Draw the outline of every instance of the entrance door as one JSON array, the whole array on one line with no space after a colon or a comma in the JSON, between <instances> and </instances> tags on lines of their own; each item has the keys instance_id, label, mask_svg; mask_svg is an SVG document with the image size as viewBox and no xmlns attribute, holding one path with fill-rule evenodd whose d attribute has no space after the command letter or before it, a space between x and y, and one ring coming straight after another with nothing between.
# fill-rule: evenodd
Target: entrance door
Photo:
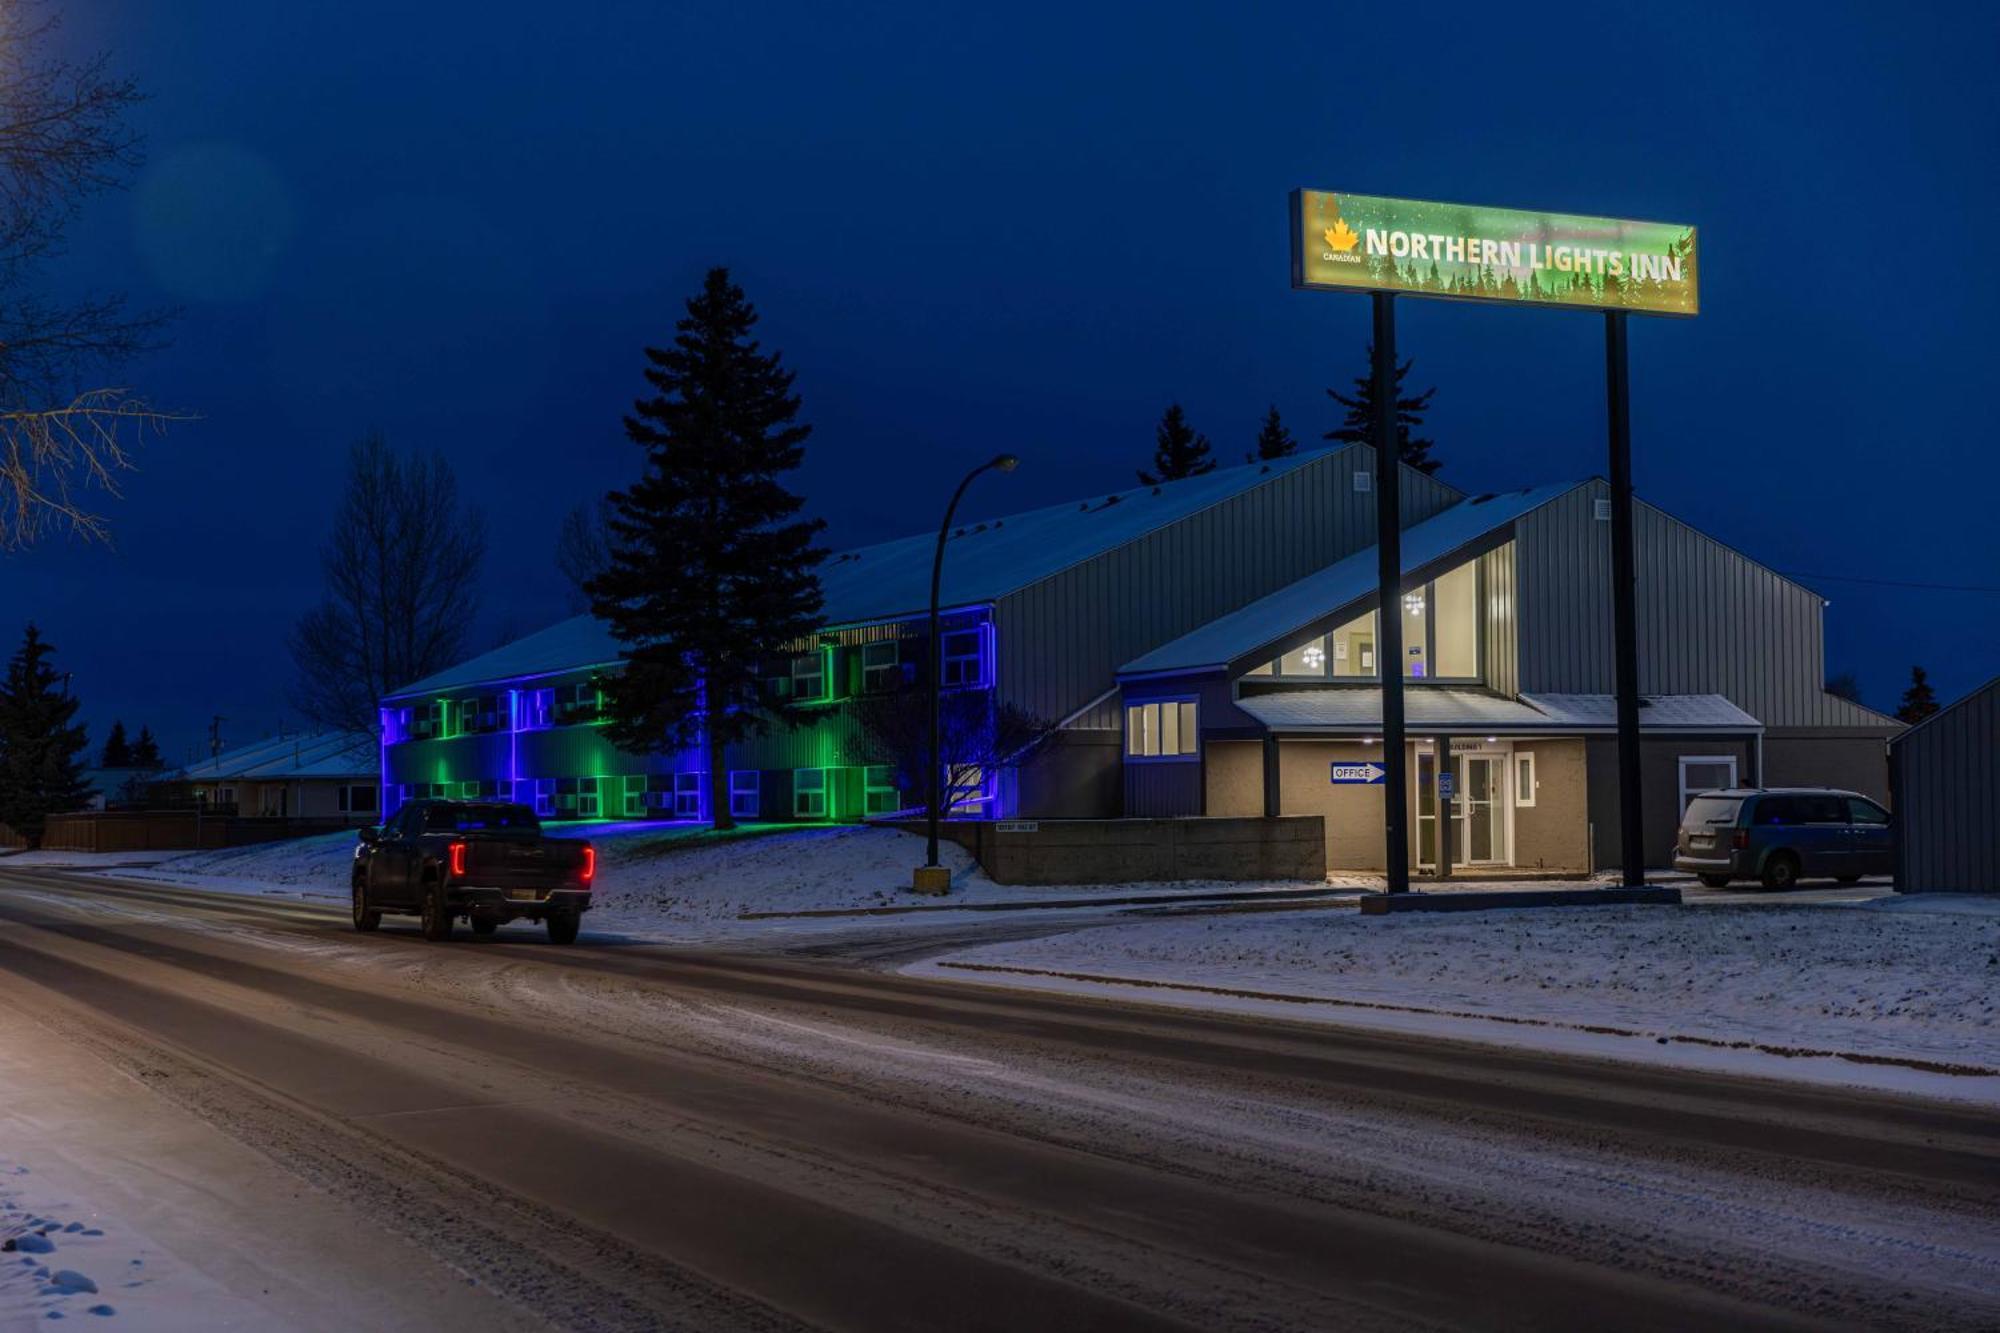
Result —
<instances>
[{"instance_id":1,"label":"entrance door","mask_svg":"<svg viewBox=\"0 0 2000 1333\"><path fill-rule=\"evenodd\" d=\"M1459 781L1461 789L1456 799L1460 855L1466 865L1503 865L1506 860L1504 808L1500 800L1503 757L1491 755L1467 755L1459 758Z\"/></svg>"},{"instance_id":2,"label":"entrance door","mask_svg":"<svg viewBox=\"0 0 2000 1333\"><path fill-rule=\"evenodd\" d=\"M1437 865L1437 785L1435 779L1437 758L1434 750L1430 752L1419 750L1416 755L1417 785L1418 869L1435 872Z\"/></svg>"}]
</instances>

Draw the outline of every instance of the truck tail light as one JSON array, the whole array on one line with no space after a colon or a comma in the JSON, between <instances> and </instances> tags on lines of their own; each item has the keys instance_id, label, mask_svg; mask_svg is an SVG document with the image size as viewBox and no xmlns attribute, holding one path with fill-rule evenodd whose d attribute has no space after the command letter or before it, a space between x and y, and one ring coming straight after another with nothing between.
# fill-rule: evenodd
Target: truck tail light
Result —
<instances>
[{"instance_id":1,"label":"truck tail light","mask_svg":"<svg viewBox=\"0 0 2000 1333\"><path fill-rule=\"evenodd\" d=\"M596 858L595 848L586 844L582 850L583 856L580 874L581 882L588 883L594 879Z\"/></svg>"},{"instance_id":2,"label":"truck tail light","mask_svg":"<svg viewBox=\"0 0 2000 1333\"><path fill-rule=\"evenodd\" d=\"M465 861L467 846L464 842L452 842L448 847L450 873L455 877L462 877L466 874Z\"/></svg>"},{"instance_id":3,"label":"truck tail light","mask_svg":"<svg viewBox=\"0 0 2000 1333\"><path fill-rule=\"evenodd\" d=\"M1748 830L1739 829L1733 834L1731 842L1732 847L1737 850L1744 850L1748 849L1750 841Z\"/></svg>"}]
</instances>

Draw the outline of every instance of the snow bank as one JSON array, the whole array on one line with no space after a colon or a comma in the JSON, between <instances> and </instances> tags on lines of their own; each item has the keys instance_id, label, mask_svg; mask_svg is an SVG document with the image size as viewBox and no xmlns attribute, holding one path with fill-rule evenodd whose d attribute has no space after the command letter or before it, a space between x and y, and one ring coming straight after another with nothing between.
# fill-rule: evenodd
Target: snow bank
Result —
<instances>
[{"instance_id":1,"label":"snow bank","mask_svg":"<svg viewBox=\"0 0 2000 1333\"><path fill-rule=\"evenodd\" d=\"M1034 976L967 970L995 966L1067 975L1049 981L1103 978L1345 1001L1317 1016L1341 1022L1371 1022L1370 1005L1478 1018L1528 1020L1574 1031L1610 1027L1659 1036L2000 1069L2000 914L1845 907L1704 905L1684 908L1632 907L1566 908L1371 917L1333 911L1134 920L1085 931L977 947L923 967L959 979L1038 985ZM1494 1040L1535 1042L1534 1028L1494 1022ZM1151 999L1203 1005L1202 992L1154 989Z\"/></svg>"},{"instance_id":2,"label":"snow bank","mask_svg":"<svg viewBox=\"0 0 2000 1333\"><path fill-rule=\"evenodd\" d=\"M1028 901L1079 903L1138 894L1180 897L1300 889L1298 882L1133 884L1102 886L1007 886L993 883L960 846L942 842L940 856L953 875L952 892L942 900L910 893L911 870L925 860L924 838L877 826L751 825L721 836L701 826L585 825L555 828L557 836L589 837L601 852L594 905L587 919L588 930L681 941L812 927L791 914L868 912L885 908L949 909ZM119 877L226 892L346 901L355 839L350 832L279 843L179 855L151 869L122 872ZM826 924L850 927L871 917L833 917ZM906 925L928 916L900 915L886 918Z\"/></svg>"}]
</instances>

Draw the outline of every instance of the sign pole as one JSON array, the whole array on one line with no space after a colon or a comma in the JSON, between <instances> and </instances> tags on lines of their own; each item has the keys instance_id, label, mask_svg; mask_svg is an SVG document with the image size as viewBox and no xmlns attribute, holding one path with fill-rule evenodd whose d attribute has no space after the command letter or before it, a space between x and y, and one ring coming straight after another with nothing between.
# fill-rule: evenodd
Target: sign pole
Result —
<instances>
[{"instance_id":1,"label":"sign pole","mask_svg":"<svg viewBox=\"0 0 2000 1333\"><path fill-rule=\"evenodd\" d=\"M1382 760L1386 773L1384 784L1385 860L1387 891L1393 894L1409 891L1408 798L1401 619L1400 472L1395 376L1396 352L1393 294L1373 292L1373 366L1376 463L1374 481L1376 495L1379 605L1378 656L1382 703Z\"/></svg>"},{"instance_id":2,"label":"sign pole","mask_svg":"<svg viewBox=\"0 0 2000 1333\"><path fill-rule=\"evenodd\" d=\"M1612 535L1612 562L1616 705L1622 883L1628 887L1642 886L1645 878L1641 784L1638 661L1636 621L1636 570L1631 457L1626 313L1622 311L1606 311L1606 352Z\"/></svg>"}]
</instances>

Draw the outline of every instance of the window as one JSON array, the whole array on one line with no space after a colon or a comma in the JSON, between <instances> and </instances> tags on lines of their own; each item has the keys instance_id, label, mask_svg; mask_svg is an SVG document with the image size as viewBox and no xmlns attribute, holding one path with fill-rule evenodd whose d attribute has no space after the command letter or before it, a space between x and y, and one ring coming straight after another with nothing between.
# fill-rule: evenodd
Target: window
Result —
<instances>
[{"instance_id":1,"label":"window","mask_svg":"<svg viewBox=\"0 0 2000 1333\"><path fill-rule=\"evenodd\" d=\"M1310 640L1282 656L1277 665L1277 674L1282 676L1320 678L1327 674L1329 656L1326 636Z\"/></svg>"},{"instance_id":2,"label":"window","mask_svg":"<svg viewBox=\"0 0 2000 1333\"><path fill-rule=\"evenodd\" d=\"M1370 613L1356 618L1327 636L1331 671L1335 677L1375 677L1377 668L1375 651L1376 635L1374 615Z\"/></svg>"},{"instance_id":3,"label":"window","mask_svg":"<svg viewBox=\"0 0 2000 1333\"><path fill-rule=\"evenodd\" d=\"M877 693L889 690L901 683L900 656L900 644L894 640L863 644L861 651L862 671L862 689L868 693Z\"/></svg>"},{"instance_id":4,"label":"window","mask_svg":"<svg viewBox=\"0 0 2000 1333\"><path fill-rule=\"evenodd\" d=\"M518 699L515 725L522 730L546 729L552 725L555 705L554 697L555 692L551 687L521 692Z\"/></svg>"},{"instance_id":5,"label":"window","mask_svg":"<svg viewBox=\"0 0 2000 1333\"><path fill-rule=\"evenodd\" d=\"M414 708L410 734L417 739L424 739L445 736L447 715L445 701L434 700Z\"/></svg>"},{"instance_id":6,"label":"window","mask_svg":"<svg viewBox=\"0 0 2000 1333\"><path fill-rule=\"evenodd\" d=\"M1440 576L1431 585L1433 615L1432 674L1441 679L1477 679L1480 675L1478 597L1478 571L1475 563L1468 562Z\"/></svg>"},{"instance_id":7,"label":"window","mask_svg":"<svg viewBox=\"0 0 2000 1333\"><path fill-rule=\"evenodd\" d=\"M372 785L342 786L339 790L339 810L343 813L375 813L377 809L377 788Z\"/></svg>"},{"instance_id":8,"label":"window","mask_svg":"<svg viewBox=\"0 0 2000 1333\"><path fill-rule=\"evenodd\" d=\"M648 799L654 779L651 775L627 775L622 780L623 799L622 806L625 816L631 818L642 818L647 814L649 805L653 803Z\"/></svg>"},{"instance_id":9,"label":"window","mask_svg":"<svg viewBox=\"0 0 2000 1333\"><path fill-rule=\"evenodd\" d=\"M982 633L978 628L946 632L942 636L941 683L944 688L981 686L991 683L985 679L982 660Z\"/></svg>"},{"instance_id":10,"label":"window","mask_svg":"<svg viewBox=\"0 0 2000 1333\"><path fill-rule=\"evenodd\" d=\"M553 690L556 725L579 725L593 723L602 719L602 700L598 689L592 684L585 683L558 687Z\"/></svg>"},{"instance_id":11,"label":"window","mask_svg":"<svg viewBox=\"0 0 2000 1333\"><path fill-rule=\"evenodd\" d=\"M1401 626L1404 676L1419 679L1430 676L1426 613L1428 600L1428 587L1406 592L1401 599Z\"/></svg>"},{"instance_id":12,"label":"window","mask_svg":"<svg viewBox=\"0 0 2000 1333\"><path fill-rule=\"evenodd\" d=\"M1531 751L1516 751L1514 756L1515 774L1515 803L1517 807L1529 808L1536 805L1536 780L1535 753Z\"/></svg>"},{"instance_id":13,"label":"window","mask_svg":"<svg viewBox=\"0 0 2000 1333\"><path fill-rule=\"evenodd\" d=\"M559 817L594 818L600 814L599 783L596 777L562 778L553 780L553 810ZM539 807L540 787L537 783L538 813L542 813Z\"/></svg>"},{"instance_id":14,"label":"window","mask_svg":"<svg viewBox=\"0 0 2000 1333\"><path fill-rule=\"evenodd\" d=\"M1693 796L1704 791L1735 788L1737 780L1736 756L1681 756L1678 761L1679 769L1680 809L1684 814Z\"/></svg>"},{"instance_id":15,"label":"window","mask_svg":"<svg viewBox=\"0 0 2000 1333\"><path fill-rule=\"evenodd\" d=\"M706 774L702 772L685 772L673 774L673 814L678 819L699 820L702 816L703 790Z\"/></svg>"},{"instance_id":16,"label":"window","mask_svg":"<svg viewBox=\"0 0 2000 1333\"><path fill-rule=\"evenodd\" d=\"M760 772L755 770L741 770L729 772L729 806L732 817L740 819L756 819L760 813Z\"/></svg>"},{"instance_id":17,"label":"window","mask_svg":"<svg viewBox=\"0 0 2000 1333\"><path fill-rule=\"evenodd\" d=\"M1179 759L1195 756L1198 752L1197 706L1192 700L1168 700L1130 705L1126 708L1127 756L1139 758Z\"/></svg>"},{"instance_id":18,"label":"window","mask_svg":"<svg viewBox=\"0 0 2000 1333\"><path fill-rule=\"evenodd\" d=\"M888 766L869 766L864 769L864 812L871 815L891 813L902 808L901 794L895 783L894 770Z\"/></svg>"},{"instance_id":19,"label":"window","mask_svg":"<svg viewBox=\"0 0 2000 1333\"><path fill-rule=\"evenodd\" d=\"M793 659L791 666L791 698L796 702L811 702L828 698L824 653L817 651L809 655Z\"/></svg>"},{"instance_id":20,"label":"window","mask_svg":"<svg viewBox=\"0 0 2000 1333\"><path fill-rule=\"evenodd\" d=\"M382 739L385 744L399 743L411 738L412 730L412 710L407 707L392 709L382 709L380 713L382 721Z\"/></svg>"},{"instance_id":21,"label":"window","mask_svg":"<svg viewBox=\"0 0 2000 1333\"><path fill-rule=\"evenodd\" d=\"M556 787L556 779L535 779L533 783L533 809L538 816L551 816L555 813Z\"/></svg>"},{"instance_id":22,"label":"window","mask_svg":"<svg viewBox=\"0 0 2000 1333\"><path fill-rule=\"evenodd\" d=\"M829 811L828 788L829 769L800 769L794 771L794 816L800 818L825 818Z\"/></svg>"},{"instance_id":23,"label":"window","mask_svg":"<svg viewBox=\"0 0 2000 1333\"><path fill-rule=\"evenodd\" d=\"M1848 797L1846 801L1850 822L1857 825L1886 826L1891 822L1888 813L1871 801L1856 797Z\"/></svg>"}]
</instances>

